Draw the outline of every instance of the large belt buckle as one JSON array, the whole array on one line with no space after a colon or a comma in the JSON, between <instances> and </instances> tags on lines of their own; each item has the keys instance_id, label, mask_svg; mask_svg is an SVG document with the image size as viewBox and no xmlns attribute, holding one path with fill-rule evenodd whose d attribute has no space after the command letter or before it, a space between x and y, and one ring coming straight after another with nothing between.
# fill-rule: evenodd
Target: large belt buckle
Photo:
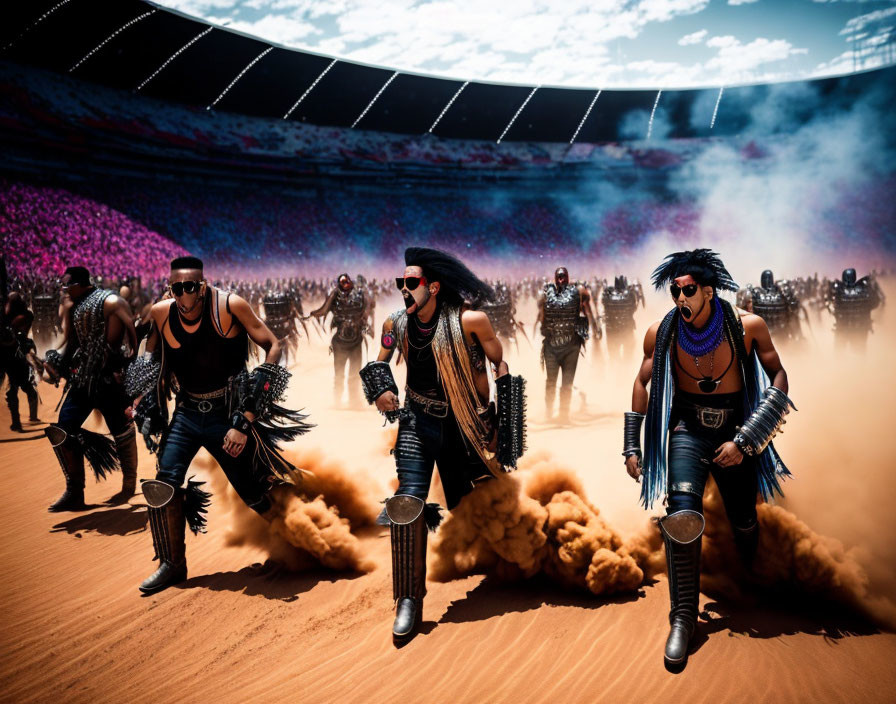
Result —
<instances>
[{"instance_id":1,"label":"large belt buckle","mask_svg":"<svg viewBox=\"0 0 896 704\"><path fill-rule=\"evenodd\" d=\"M437 418L443 418L447 417L448 411L448 405L447 403L443 405L439 403L429 403L428 407L426 412L430 415Z\"/></svg>"},{"instance_id":2,"label":"large belt buckle","mask_svg":"<svg viewBox=\"0 0 896 704\"><path fill-rule=\"evenodd\" d=\"M705 428L716 429L722 427L726 414L724 410L702 407L698 407L697 412L699 421Z\"/></svg>"},{"instance_id":3,"label":"large belt buckle","mask_svg":"<svg viewBox=\"0 0 896 704\"><path fill-rule=\"evenodd\" d=\"M209 412L213 409L213 405L208 399L201 399L197 404L197 408L200 412L204 414Z\"/></svg>"}]
</instances>

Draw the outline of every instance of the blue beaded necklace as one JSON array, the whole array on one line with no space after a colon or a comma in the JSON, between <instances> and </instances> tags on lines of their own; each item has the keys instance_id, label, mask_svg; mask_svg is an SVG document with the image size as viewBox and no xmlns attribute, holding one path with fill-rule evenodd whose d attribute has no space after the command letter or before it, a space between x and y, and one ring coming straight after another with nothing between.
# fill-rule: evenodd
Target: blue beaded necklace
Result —
<instances>
[{"instance_id":1,"label":"blue beaded necklace","mask_svg":"<svg viewBox=\"0 0 896 704\"><path fill-rule=\"evenodd\" d=\"M703 329L698 330L684 321L683 317L679 317L678 334L678 344L687 355L693 357L701 357L715 350L721 344L723 337L723 316L721 308L713 297L710 301L712 312L708 323Z\"/></svg>"}]
</instances>

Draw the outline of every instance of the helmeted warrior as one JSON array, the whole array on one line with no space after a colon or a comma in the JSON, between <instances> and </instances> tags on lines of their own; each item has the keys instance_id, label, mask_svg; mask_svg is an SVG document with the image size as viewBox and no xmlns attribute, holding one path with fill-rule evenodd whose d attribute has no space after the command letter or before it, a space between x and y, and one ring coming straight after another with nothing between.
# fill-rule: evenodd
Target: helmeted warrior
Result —
<instances>
[{"instance_id":1,"label":"helmeted warrior","mask_svg":"<svg viewBox=\"0 0 896 704\"><path fill-rule=\"evenodd\" d=\"M858 350L864 350L869 332L873 331L871 312L882 303L883 295L875 279L870 275L857 280L856 269L848 268L843 271L841 279L832 281L829 286L825 300L835 320L835 336L840 344L853 347Z\"/></svg>"},{"instance_id":2,"label":"helmeted warrior","mask_svg":"<svg viewBox=\"0 0 896 704\"><path fill-rule=\"evenodd\" d=\"M802 337L799 318L800 308L800 303L793 288L787 282L775 281L772 270L764 270L761 275L761 285L757 287L749 287L752 312L763 319L773 337L777 339L797 340Z\"/></svg>"},{"instance_id":3,"label":"helmeted warrior","mask_svg":"<svg viewBox=\"0 0 896 704\"><path fill-rule=\"evenodd\" d=\"M296 470L278 451L278 442L296 437L308 429L305 416L277 405L285 393L290 373L279 365L280 342L255 314L247 300L209 285L204 279L202 262L194 257L181 257L171 261L170 297L155 304L151 313L153 325L144 354L128 367L126 378L128 391L135 399L133 413L151 450L158 454L156 479L143 482L143 492L149 507L149 523L160 567L138 587L142 593L154 593L186 579L185 527L188 523L193 532L204 532L204 512L210 496L193 480L185 482L187 470L199 449L204 447L221 467L239 497L262 517L270 518L272 505L270 493L283 478L292 476ZM246 368L249 339L266 352L265 362L249 373ZM168 397L174 391L177 406L168 423Z\"/></svg>"},{"instance_id":4,"label":"helmeted warrior","mask_svg":"<svg viewBox=\"0 0 896 704\"><path fill-rule=\"evenodd\" d=\"M35 371L40 372L40 365L37 359L34 341L28 336L34 316L28 308L24 299L18 292L13 292L8 295L2 312L0 326L0 387L5 376L8 381L6 400L10 411L12 423L10 429L17 432L23 432L19 411L19 390L25 394L29 405L29 422L34 423L39 422L37 412L39 399L35 386Z\"/></svg>"},{"instance_id":5,"label":"helmeted warrior","mask_svg":"<svg viewBox=\"0 0 896 704\"><path fill-rule=\"evenodd\" d=\"M427 526L434 530L440 519L438 505L426 503L432 477L433 465L437 465L449 511L479 483L503 475L503 466L514 466L524 447L523 379L509 376L500 343L485 313L470 309L468 301L493 298L492 290L455 257L437 250L413 247L406 249L404 275L395 280L405 302L405 309L391 315L383 324L379 357L362 368L361 376L366 398L391 420L400 422L394 451L399 485L393 497L389 498L378 523L391 525L393 568L393 595L397 606L392 635L397 644L412 637L420 625L425 591ZM404 407L399 409L398 389L388 362L397 349L408 363ZM497 409L490 403L489 364L497 378Z\"/></svg>"},{"instance_id":6,"label":"helmeted warrior","mask_svg":"<svg viewBox=\"0 0 896 704\"><path fill-rule=\"evenodd\" d=\"M569 422L569 412L575 374L581 348L588 338L589 330L597 327L591 308L589 291L582 285L571 282L566 267L559 267L555 272L555 281L545 285L537 300L538 314L533 329L533 337L537 328L541 324L543 339L541 359L546 372L545 399L546 415L549 419L552 415L557 379L562 369L562 379L559 394L559 418L561 422Z\"/></svg>"},{"instance_id":7,"label":"helmeted warrior","mask_svg":"<svg viewBox=\"0 0 896 704\"><path fill-rule=\"evenodd\" d=\"M122 469L122 489L108 501L122 504L136 492L137 452L135 431L125 412L129 404L121 379L124 368L138 346L129 304L112 292L92 286L87 268L69 267L62 278L62 343L47 352L44 364L45 378L54 383L66 378L62 404L57 421L45 430L65 477L66 489L49 511L84 510L85 456L90 463L97 480L105 478L107 472ZM114 441L100 434L85 430L81 426L95 409L100 411Z\"/></svg>"},{"instance_id":8,"label":"helmeted warrior","mask_svg":"<svg viewBox=\"0 0 896 704\"><path fill-rule=\"evenodd\" d=\"M630 284L624 274L615 277L613 286L604 287L601 298L603 306L603 323L605 328L608 350L611 356L617 354L622 358L626 357L628 349L635 346L635 324L634 315L637 310L639 303L644 304L643 292L639 283Z\"/></svg>"},{"instance_id":9,"label":"helmeted warrior","mask_svg":"<svg viewBox=\"0 0 896 704\"><path fill-rule=\"evenodd\" d=\"M56 336L60 331L59 311L60 307L60 300L59 295L50 291L38 291L32 298L32 308L34 315L33 334L35 343L41 351L51 346Z\"/></svg>"},{"instance_id":10,"label":"helmeted warrior","mask_svg":"<svg viewBox=\"0 0 896 704\"><path fill-rule=\"evenodd\" d=\"M368 297L363 289L355 286L348 273L343 273L338 278L336 287L329 294L322 306L310 313L314 317L325 318L328 313L332 313L331 329L335 330L331 342L330 350L334 358L334 402L339 405L346 382L348 382L349 400L352 406L360 402L360 388L355 377L361 368L363 338L368 329ZM348 374L346 377L346 363L348 363Z\"/></svg>"},{"instance_id":11,"label":"helmeted warrior","mask_svg":"<svg viewBox=\"0 0 896 704\"><path fill-rule=\"evenodd\" d=\"M652 324L645 337L643 361L633 388L632 412L625 414L623 455L628 473L636 480L643 477L640 498L647 509L665 496L668 514L659 523L665 546L671 603L670 626L664 657L668 666L684 665L696 628L700 585L700 548L704 525L702 497L709 473L716 481L734 534L735 544L745 567L749 570L758 545L757 493L767 500L780 491L779 479L790 475L771 442L793 405L787 395L787 376L763 319L735 308L717 296L717 290L738 290L718 256L706 248L670 254L652 275L657 290L668 284L675 306L660 322ZM643 452L641 448L641 426L646 416Z\"/></svg>"}]
</instances>

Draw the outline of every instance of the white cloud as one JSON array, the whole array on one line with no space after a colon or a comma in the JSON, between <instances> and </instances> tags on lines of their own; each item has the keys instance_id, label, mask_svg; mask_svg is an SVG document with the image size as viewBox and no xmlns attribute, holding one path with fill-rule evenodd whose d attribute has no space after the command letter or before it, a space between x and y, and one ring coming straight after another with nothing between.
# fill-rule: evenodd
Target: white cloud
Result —
<instances>
[{"instance_id":1,"label":"white cloud","mask_svg":"<svg viewBox=\"0 0 896 704\"><path fill-rule=\"evenodd\" d=\"M685 35L678 40L678 44L683 46L697 44L701 43L708 34L708 30L702 29L686 35Z\"/></svg>"},{"instance_id":2,"label":"white cloud","mask_svg":"<svg viewBox=\"0 0 896 704\"><path fill-rule=\"evenodd\" d=\"M896 14L896 7L892 7L886 9L878 10L858 16L849 20L839 32L840 35L844 35L862 31L867 27L878 23Z\"/></svg>"},{"instance_id":3,"label":"white cloud","mask_svg":"<svg viewBox=\"0 0 896 704\"><path fill-rule=\"evenodd\" d=\"M736 6L758 2L758 0L727 0L727 4L732 6Z\"/></svg>"}]
</instances>

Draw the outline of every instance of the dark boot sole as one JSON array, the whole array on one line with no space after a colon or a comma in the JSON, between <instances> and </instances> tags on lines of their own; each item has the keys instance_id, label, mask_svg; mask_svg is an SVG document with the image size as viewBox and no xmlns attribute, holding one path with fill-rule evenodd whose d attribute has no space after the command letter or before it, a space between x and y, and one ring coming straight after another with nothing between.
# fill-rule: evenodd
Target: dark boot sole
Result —
<instances>
[{"instance_id":1,"label":"dark boot sole","mask_svg":"<svg viewBox=\"0 0 896 704\"><path fill-rule=\"evenodd\" d=\"M168 588L184 582L188 579L185 573L182 579L177 579L177 580L168 582L162 585L151 587L138 586L138 590L142 593L147 595L160 592Z\"/></svg>"}]
</instances>

